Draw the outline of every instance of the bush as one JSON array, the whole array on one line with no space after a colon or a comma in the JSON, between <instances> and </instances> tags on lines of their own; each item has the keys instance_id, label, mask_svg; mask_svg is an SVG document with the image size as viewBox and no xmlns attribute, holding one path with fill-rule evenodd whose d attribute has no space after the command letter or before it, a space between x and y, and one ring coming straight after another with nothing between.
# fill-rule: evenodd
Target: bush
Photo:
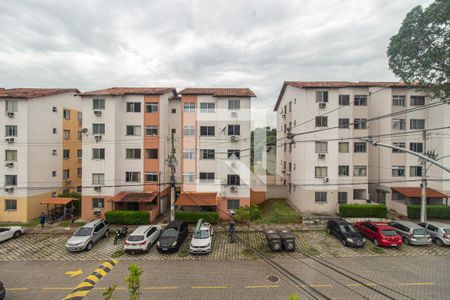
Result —
<instances>
[{"instance_id":1,"label":"bush","mask_svg":"<svg viewBox=\"0 0 450 300\"><path fill-rule=\"evenodd\" d=\"M427 218L432 219L450 219L450 206L442 205L427 205ZM421 206L419 205L408 205L407 208L407 212L408 218L415 219L419 219L420 217L420 210Z\"/></svg>"},{"instance_id":2,"label":"bush","mask_svg":"<svg viewBox=\"0 0 450 300\"><path fill-rule=\"evenodd\" d=\"M203 219L206 222L208 222L212 224L217 224L219 217L217 212L201 212L181 211L176 211L175 214L175 219L184 221L188 223L195 224L196 224L199 219Z\"/></svg>"},{"instance_id":3,"label":"bush","mask_svg":"<svg viewBox=\"0 0 450 300\"><path fill-rule=\"evenodd\" d=\"M385 205L381 205L359 204L340 204L339 207L339 215L342 217L367 217L382 218L386 217L387 213L387 209Z\"/></svg>"},{"instance_id":4,"label":"bush","mask_svg":"<svg viewBox=\"0 0 450 300\"><path fill-rule=\"evenodd\" d=\"M149 212L145 211L107 211L109 212L105 212L105 220L111 224L134 225L144 225L149 223Z\"/></svg>"},{"instance_id":5,"label":"bush","mask_svg":"<svg viewBox=\"0 0 450 300\"><path fill-rule=\"evenodd\" d=\"M261 218L261 212L259 206L255 204L251 204L253 205L240 207L234 212L236 213L235 217L236 221L240 222L245 223L256 220Z\"/></svg>"}]
</instances>

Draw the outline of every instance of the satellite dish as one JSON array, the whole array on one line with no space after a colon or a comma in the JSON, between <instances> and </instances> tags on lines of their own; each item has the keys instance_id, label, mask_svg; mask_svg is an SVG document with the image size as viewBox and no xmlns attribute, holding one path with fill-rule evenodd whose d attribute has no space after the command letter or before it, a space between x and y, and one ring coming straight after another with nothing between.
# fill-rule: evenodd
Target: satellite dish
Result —
<instances>
[{"instance_id":1,"label":"satellite dish","mask_svg":"<svg viewBox=\"0 0 450 300\"><path fill-rule=\"evenodd\" d=\"M84 128L80 131L83 133L87 133L88 132L88 128Z\"/></svg>"}]
</instances>

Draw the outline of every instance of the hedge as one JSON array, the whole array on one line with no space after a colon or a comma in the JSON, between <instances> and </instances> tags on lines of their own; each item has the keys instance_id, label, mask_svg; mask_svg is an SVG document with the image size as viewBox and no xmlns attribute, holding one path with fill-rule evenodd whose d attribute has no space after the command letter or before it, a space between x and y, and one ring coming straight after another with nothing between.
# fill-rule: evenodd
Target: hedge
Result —
<instances>
[{"instance_id":1,"label":"hedge","mask_svg":"<svg viewBox=\"0 0 450 300\"><path fill-rule=\"evenodd\" d=\"M450 219L450 206L442 205L427 205L427 218L434 219ZM420 217L420 210L421 206L419 205L408 205L407 208L407 212L408 218L415 219L419 219Z\"/></svg>"},{"instance_id":2,"label":"hedge","mask_svg":"<svg viewBox=\"0 0 450 300\"><path fill-rule=\"evenodd\" d=\"M134 225L141 225L148 224L149 222L149 212L145 211L120 211L116 210L118 211L111 211L105 212L105 220L111 224Z\"/></svg>"},{"instance_id":3,"label":"hedge","mask_svg":"<svg viewBox=\"0 0 450 300\"><path fill-rule=\"evenodd\" d=\"M203 219L206 222L208 222L212 224L217 224L219 217L217 212L200 212L180 211L176 211L175 214L175 219L180 220L182 220L188 223L195 224L196 224L199 219Z\"/></svg>"},{"instance_id":4,"label":"hedge","mask_svg":"<svg viewBox=\"0 0 450 300\"><path fill-rule=\"evenodd\" d=\"M339 215L343 217L367 217L382 218L386 217L387 213L387 207L384 205L380 205L358 204L340 204L339 207Z\"/></svg>"}]
</instances>

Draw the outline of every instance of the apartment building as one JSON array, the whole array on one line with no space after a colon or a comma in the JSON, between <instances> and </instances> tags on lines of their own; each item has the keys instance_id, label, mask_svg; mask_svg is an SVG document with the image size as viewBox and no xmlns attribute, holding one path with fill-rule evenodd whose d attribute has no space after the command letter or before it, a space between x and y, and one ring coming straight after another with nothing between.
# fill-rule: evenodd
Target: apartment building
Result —
<instances>
[{"instance_id":1,"label":"apartment building","mask_svg":"<svg viewBox=\"0 0 450 300\"><path fill-rule=\"evenodd\" d=\"M176 133L181 117L177 108L179 100L175 88L147 87L136 88L124 87L115 87L107 89L86 92L78 94L82 101L82 109L84 117L84 123L82 131L83 149L83 170L82 219L88 220L97 215L103 216L104 212L110 210L141 210L150 212L150 221L154 220L160 213L166 210L169 204L170 191L169 182L170 177L169 170L165 161L170 153L170 140L172 132Z\"/></svg>"},{"instance_id":2,"label":"apartment building","mask_svg":"<svg viewBox=\"0 0 450 300\"><path fill-rule=\"evenodd\" d=\"M0 191L0 222L26 222L38 217L41 211L46 211L46 206L40 205L42 201L57 194L81 191L81 128L82 117L80 100L73 96L80 91L76 89L59 89L17 88L17 89L0 89L0 114L3 120L1 128L4 139L0 142L0 150L4 156L4 164L0 169L0 183L3 187Z\"/></svg>"},{"instance_id":3,"label":"apartment building","mask_svg":"<svg viewBox=\"0 0 450 300\"><path fill-rule=\"evenodd\" d=\"M221 219L227 219L230 211L242 206L250 205L251 192L250 187L251 178L250 165L251 123L251 100L255 95L249 88L186 88L181 91L181 136L179 140L182 156L179 166L181 170L181 192L175 205L181 210L192 210L217 211Z\"/></svg>"}]
</instances>

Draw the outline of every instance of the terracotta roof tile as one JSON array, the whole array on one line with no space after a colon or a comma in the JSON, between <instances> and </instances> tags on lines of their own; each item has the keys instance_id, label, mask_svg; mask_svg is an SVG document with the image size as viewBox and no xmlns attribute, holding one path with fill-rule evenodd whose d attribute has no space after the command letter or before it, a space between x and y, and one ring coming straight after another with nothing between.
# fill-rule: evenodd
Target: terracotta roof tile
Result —
<instances>
[{"instance_id":1,"label":"terracotta roof tile","mask_svg":"<svg viewBox=\"0 0 450 300\"><path fill-rule=\"evenodd\" d=\"M217 194L218 193L213 193L191 192L182 192L178 198L175 204L177 206L216 206L218 205Z\"/></svg>"},{"instance_id":2,"label":"terracotta roof tile","mask_svg":"<svg viewBox=\"0 0 450 300\"><path fill-rule=\"evenodd\" d=\"M256 97L256 96L253 91L248 88L184 88L180 93L180 94L185 95L212 95L216 97Z\"/></svg>"},{"instance_id":3,"label":"terracotta roof tile","mask_svg":"<svg viewBox=\"0 0 450 300\"><path fill-rule=\"evenodd\" d=\"M66 205L73 201L79 201L78 199L74 198L53 197L52 197L50 197L40 202L40 204L49 204L62 205Z\"/></svg>"},{"instance_id":4,"label":"terracotta roof tile","mask_svg":"<svg viewBox=\"0 0 450 300\"><path fill-rule=\"evenodd\" d=\"M23 98L28 99L61 94L68 93L73 93L75 94L81 92L77 89L61 88L15 88L11 89L0 89L0 98Z\"/></svg>"},{"instance_id":5,"label":"terracotta roof tile","mask_svg":"<svg viewBox=\"0 0 450 300\"><path fill-rule=\"evenodd\" d=\"M108 200L108 201L113 202L151 202L156 198L157 194L156 192L130 192L122 191L124 192L120 192Z\"/></svg>"},{"instance_id":6,"label":"terracotta roof tile","mask_svg":"<svg viewBox=\"0 0 450 300\"><path fill-rule=\"evenodd\" d=\"M419 187L392 187L392 190L397 192L407 197L412 198L417 198L421 197L421 188ZM426 193L427 193L427 197L436 198L446 198L449 196L433 189L429 188L427 188Z\"/></svg>"},{"instance_id":7,"label":"terracotta roof tile","mask_svg":"<svg viewBox=\"0 0 450 300\"><path fill-rule=\"evenodd\" d=\"M113 87L111 88L84 92L77 95L82 96L113 96L134 95L160 95L171 92L176 96L176 89L169 87Z\"/></svg>"}]
</instances>

